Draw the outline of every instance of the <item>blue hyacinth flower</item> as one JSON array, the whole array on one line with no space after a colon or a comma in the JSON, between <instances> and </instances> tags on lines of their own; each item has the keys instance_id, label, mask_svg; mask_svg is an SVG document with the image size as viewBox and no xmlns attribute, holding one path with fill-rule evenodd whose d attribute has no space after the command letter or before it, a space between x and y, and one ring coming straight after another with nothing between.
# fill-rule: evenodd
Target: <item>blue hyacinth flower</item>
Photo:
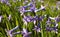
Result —
<instances>
[{"instance_id":1,"label":"blue hyacinth flower","mask_svg":"<svg viewBox=\"0 0 60 37\"><path fill-rule=\"evenodd\" d=\"M6 33L7 31L7 36L10 35L8 36L12 37L14 36L13 32L17 29L20 27L18 26L16 26L16 27L10 30L6 30L5 28ZM15 32L15 34L16 34L16 33Z\"/></svg>"},{"instance_id":2,"label":"blue hyacinth flower","mask_svg":"<svg viewBox=\"0 0 60 37\"><path fill-rule=\"evenodd\" d=\"M21 32L23 36L24 37L30 37L30 34L33 32L28 32L24 27L22 32L21 30Z\"/></svg>"},{"instance_id":3,"label":"blue hyacinth flower","mask_svg":"<svg viewBox=\"0 0 60 37\"><path fill-rule=\"evenodd\" d=\"M34 30L38 32L40 32L41 31L40 24L39 22L38 25L34 27L33 31Z\"/></svg>"}]
</instances>

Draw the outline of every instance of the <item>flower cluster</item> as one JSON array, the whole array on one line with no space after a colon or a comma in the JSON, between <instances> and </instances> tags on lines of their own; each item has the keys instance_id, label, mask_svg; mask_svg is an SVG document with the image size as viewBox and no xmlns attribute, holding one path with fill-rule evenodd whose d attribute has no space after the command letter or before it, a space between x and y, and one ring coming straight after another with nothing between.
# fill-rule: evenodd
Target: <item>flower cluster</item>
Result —
<instances>
[{"instance_id":1,"label":"flower cluster","mask_svg":"<svg viewBox=\"0 0 60 37\"><path fill-rule=\"evenodd\" d=\"M38 9L36 8L36 4L33 2L31 2L25 6L21 6L19 10L20 10L21 15L22 15L27 12L31 12L35 13L41 10L45 10L45 8L47 5L46 6L40 5L42 6ZM28 10L25 9L27 8L30 7L30 9ZM33 1L35 0L31 0Z\"/></svg>"},{"instance_id":2,"label":"flower cluster","mask_svg":"<svg viewBox=\"0 0 60 37\"><path fill-rule=\"evenodd\" d=\"M53 32L58 33L58 23L56 22L51 22L51 19L49 18L48 17L46 29L48 31L55 31ZM50 27L51 24L55 25L53 26L55 27Z\"/></svg>"},{"instance_id":3,"label":"flower cluster","mask_svg":"<svg viewBox=\"0 0 60 37\"><path fill-rule=\"evenodd\" d=\"M17 30L18 28L22 26L19 25L19 26L17 26L10 30L6 29L5 30L8 36L10 36L10 37L14 37L15 35L17 35L17 34L22 34L23 37L30 37L30 34L32 34L32 32L31 31L29 31L29 27L28 26L30 25L29 23L34 23L32 24L33 25L32 31L34 31L37 32L37 34L40 33L41 31L45 29L46 31L48 31L48 32L52 32L52 31L55 32L56 34L58 34L58 24L60 22L60 16L57 16L57 17L50 17L50 16L48 16L49 13L47 13L47 15L42 12L46 11L46 8L48 6L48 4L44 6L43 4L41 4L39 8L36 8L36 1L35 0L31 0L31 2L28 1L28 0L25 0L23 3L24 6L19 6L19 8L17 12L19 12L22 18L22 19L23 22L22 22L24 26L26 25L26 28L22 27L22 30L16 32L15 30ZM9 2L9 0L0 0L0 2L5 4L11 6L11 3ZM8 20L11 20L12 15L10 13L9 16L7 17ZM2 15L0 15L0 23L2 22L2 18L5 18ZM41 11L41 14L43 13L43 15L37 15L38 12ZM43 22L47 24L44 26L45 28L43 29L43 24L42 24ZM28 13L31 12L32 14L31 15L29 14L29 15L26 15L25 13ZM16 1L21 1L21 0L13 0L13 1L15 3ZM16 18L17 16L15 18L16 18L16 24L18 24L17 22L19 22L17 21L18 18ZM41 1L41 3L43 3L44 1L38 0L40 2ZM54 20L54 22L50 20ZM17 15L18 13L16 13ZM45 20L47 18L47 20ZM51 25L53 25L53 27ZM12 12L13 10L11 11ZM53 7L52 8L53 9ZM21 22L19 24L20 24ZM28 3L29 2L29 3ZM27 3L28 3L28 4ZM27 4L27 5L26 5ZM34 14L34 15L33 15ZM48 16L48 17L47 16ZM13 20L13 19L12 19ZM19 20L20 21L20 20ZM15 25L15 24L14 24ZM46 27L45 27L46 26Z\"/></svg>"}]
</instances>

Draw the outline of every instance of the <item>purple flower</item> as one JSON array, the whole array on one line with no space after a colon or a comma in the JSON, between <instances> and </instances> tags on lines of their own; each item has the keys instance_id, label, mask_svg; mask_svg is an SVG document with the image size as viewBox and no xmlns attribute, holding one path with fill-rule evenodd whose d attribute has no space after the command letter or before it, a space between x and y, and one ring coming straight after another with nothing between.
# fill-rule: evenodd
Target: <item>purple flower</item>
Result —
<instances>
[{"instance_id":1,"label":"purple flower","mask_svg":"<svg viewBox=\"0 0 60 37\"><path fill-rule=\"evenodd\" d=\"M33 7L32 6L34 5L30 2L27 6Z\"/></svg>"},{"instance_id":2,"label":"purple flower","mask_svg":"<svg viewBox=\"0 0 60 37\"><path fill-rule=\"evenodd\" d=\"M41 31L40 24L39 22L38 25L34 27L33 31L34 30L38 32L40 32Z\"/></svg>"},{"instance_id":3,"label":"purple flower","mask_svg":"<svg viewBox=\"0 0 60 37\"><path fill-rule=\"evenodd\" d=\"M10 30L6 30L8 36L9 35L11 37L13 37L13 35Z\"/></svg>"},{"instance_id":4,"label":"purple flower","mask_svg":"<svg viewBox=\"0 0 60 37\"><path fill-rule=\"evenodd\" d=\"M30 3L27 5L22 7L22 5L19 10L22 16L25 12L37 12L37 8L36 10L35 4L31 3ZM25 9L29 7L30 5L30 9L28 10Z\"/></svg>"},{"instance_id":5,"label":"purple flower","mask_svg":"<svg viewBox=\"0 0 60 37\"><path fill-rule=\"evenodd\" d=\"M53 23L54 25L53 29L55 33L58 33L58 23L55 22Z\"/></svg>"},{"instance_id":6,"label":"purple flower","mask_svg":"<svg viewBox=\"0 0 60 37\"><path fill-rule=\"evenodd\" d=\"M58 33L58 25L55 21L54 23L51 24L54 24L54 27L49 27L51 26L47 25L46 30L49 31L55 31L53 32Z\"/></svg>"},{"instance_id":7,"label":"purple flower","mask_svg":"<svg viewBox=\"0 0 60 37\"><path fill-rule=\"evenodd\" d=\"M47 32L48 31L52 31L53 29L51 26L50 28L51 20L49 17L46 23L47 24L46 27Z\"/></svg>"},{"instance_id":8,"label":"purple flower","mask_svg":"<svg viewBox=\"0 0 60 37\"><path fill-rule=\"evenodd\" d=\"M24 16L23 21L26 26L28 22L32 22L33 21L31 16Z\"/></svg>"},{"instance_id":9,"label":"purple flower","mask_svg":"<svg viewBox=\"0 0 60 37\"><path fill-rule=\"evenodd\" d=\"M18 26L16 26L16 27L10 30L6 30L6 29L4 30L8 33L6 34L9 35L11 37L15 36L13 35L13 31L14 31L18 28L20 27ZM16 34L16 33L15 32L15 34Z\"/></svg>"},{"instance_id":10,"label":"purple flower","mask_svg":"<svg viewBox=\"0 0 60 37\"><path fill-rule=\"evenodd\" d=\"M48 31L52 31L54 29L51 27L47 26L46 29Z\"/></svg>"},{"instance_id":11,"label":"purple flower","mask_svg":"<svg viewBox=\"0 0 60 37\"><path fill-rule=\"evenodd\" d=\"M57 27L54 27L53 29L55 33L58 33L58 31Z\"/></svg>"},{"instance_id":12,"label":"purple flower","mask_svg":"<svg viewBox=\"0 0 60 37\"><path fill-rule=\"evenodd\" d=\"M34 16L32 19L32 20L34 23L35 24L37 20L39 21L43 21L44 17L45 16L39 16L41 17L37 16Z\"/></svg>"},{"instance_id":13,"label":"purple flower","mask_svg":"<svg viewBox=\"0 0 60 37\"><path fill-rule=\"evenodd\" d=\"M40 28L40 24L41 25L39 21L37 27Z\"/></svg>"},{"instance_id":14,"label":"purple flower","mask_svg":"<svg viewBox=\"0 0 60 37\"><path fill-rule=\"evenodd\" d=\"M60 22L60 17L57 17L55 18L56 22Z\"/></svg>"},{"instance_id":15,"label":"purple flower","mask_svg":"<svg viewBox=\"0 0 60 37\"><path fill-rule=\"evenodd\" d=\"M4 16L0 16L0 23L1 21L3 17Z\"/></svg>"},{"instance_id":16,"label":"purple flower","mask_svg":"<svg viewBox=\"0 0 60 37\"><path fill-rule=\"evenodd\" d=\"M31 22L32 21L32 17L30 16L25 16L23 19L27 22Z\"/></svg>"},{"instance_id":17,"label":"purple flower","mask_svg":"<svg viewBox=\"0 0 60 37\"><path fill-rule=\"evenodd\" d=\"M46 27L46 30L49 31L55 31L53 32L58 33L58 29L55 27Z\"/></svg>"},{"instance_id":18,"label":"purple flower","mask_svg":"<svg viewBox=\"0 0 60 37\"><path fill-rule=\"evenodd\" d=\"M18 11L20 11L21 15L23 15L25 11L25 8L21 6L20 7Z\"/></svg>"},{"instance_id":19,"label":"purple flower","mask_svg":"<svg viewBox=\"0 0 60 37\"><path fill-rule=\"evenodd\" d=\"M49 31L55 31L53 32L58 33L58 31L57 27L48 27L47 25L46 30Z\"/></svg>"},{"instance_id":20,"label":"purple flower","mask_svg":"<svg viewBox=\"0 0 60 37\"><path fill-rule=\"evenodd\" d=\"M51 23L51 19L49 17L46 23L48 25L52 24Z\"/></svg>"},{"instance_id":21,"label":"purple flower","mask_svg":"<svg viewBox=\"0 0 60 37\"><path fill-rule=\"evenodd\" d=\"M54 18L52 17L48 17L51 19L55 20L55 22L60 22L60 17L58 16Z\"/></svg>"},{"instance_id":22,"label":"purple flower","mask_svg":"<svg viewBox=\"0 0 60 37\"><path fill-rule=\"evenodd\" d=\"M26 23L30 22L34 22L34 25L38 19L38 21L42 21L44 17L42 15L41 17L35 16L34 17L28 16L24 16L23 21Z\"/></svg>"},{"instance_id":23,"label":"purple flower","mask_svg":"<svg viewBox=\"0 0 60 37\"><path fill-rule=\"evenodd\" d=\"M43 21L44 17L45 16L42 16L38 18L39 21Z\"/></svg>"},{"instance_id":24,"label":"purple flower","mask_svg":"<svg viewBox=\"0 0 60 37\"><path fill-rule=\"evenodd\" d=\"M34 27L36 28L32 29L38 32L40 32L41 28L39 28L36 26Z\"/></svg>"},{"instance_id":25,"label":"purple flower","mask_svg":"<svg viewBox=\"0 0 60 37\"><path fill-rule=\"evenodd\" d=\"M36 16L32 19L35 20L42 21L44 17L43 16L39 17L40 16Z\"/></svg>"},{"instance_id":26,"label":"purple flower","mask_svg":"<svg viewBox=\"0 0 60 37\"><path fill-rule=\"evenodd\" d=\"M34 11L35 13L36 8L34 3L33 6L29 9L33 12Z\"/></svg>"},{"instance_id":27,"label":"purple flower","mask_svg":"<svg viewBox=\"0 0 60 37\"><path fill-rule=\"evenodd\" d=\"M38 18L38 16L34 16L33 20L37 20Z\"/></svg>"},{"instance_id":28,"label":"purple flower","mask_svg":"<svg viewBox=\"0 0 60 37\"><path fill-rule=\"evenodd\" d=\"M28 6L23 6L24 9L28 8Z\"/></svg>"},{"instance_id":29,"label":"purple flower","mask_svg":"<svg viewBox=\"0 0 60 37\"><path fill-rule=\"evenodd\" d=\"M19 10L21 14L22 15L27 12L31 12L31 10L27 10L25 9L29 6L22 6L24 7L21 6Z\"/></svg>"},{"instance_id":30,"label":"purple flower","mask_svg":"<svg viewBox=\"0 0 60 37\"><path fill-rule=\"evenodd\" d=\"M23 37L30 37L29 34L30 36L31 32L28 32L24 27L22 32L21 30Z\"/></svg>"},{"instance_id":31,"label":"purple flower","mask_svg":"<svg viewBox=\"0 0 60 37\"><path fill-rule=\"evenodd\" d=\"M27 7L22 7L21 5L20 10L23 12L25 12L25 8Z\"/></svg>"},{"instance_id":32,"label":"purple flower","mask_svg":"<svg viewBox=\"0 0 60 37\"><path fill-rule=\"evenodd\" d=\"M30 9L32 13L34 10L34 13L36 9L35 4L36 3L31 2L26 6L30 6Z\"/></svg>"}]
</instances>

